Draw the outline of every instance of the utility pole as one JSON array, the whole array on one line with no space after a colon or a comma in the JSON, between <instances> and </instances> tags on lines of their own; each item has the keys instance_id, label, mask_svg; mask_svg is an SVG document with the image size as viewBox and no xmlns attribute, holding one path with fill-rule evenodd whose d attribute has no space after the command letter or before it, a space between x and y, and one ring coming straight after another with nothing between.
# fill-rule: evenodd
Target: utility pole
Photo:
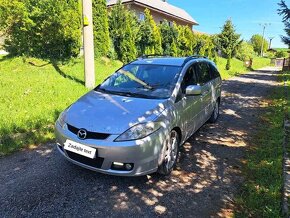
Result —
<instances>
[{"instance_id":1,"label":"utility pole","mask_svg":"<svg viewBox=\"0 0 290 218\"><path fill-rule=\"evenodd\" d=\"M263 27L262 43L261 49L261 53L260 54L262 58L263 56L264 42L265 31L266 27L270 25L270 23L263 23L265 24L261 24L259 25Z\"/></svg>"},{"instance_id":2,"label":"utility pole","mask_svg":"<svg viewBox=\"0 0 290 218\"><path fill-rule=\"evenodd\" d=\"M271 49L272 39L273 41L274 37L269 37L269 49Z\"/></svg>"},{"instance_id":3,"label":"utility pole","mask_svg":"<svg viewBox=\"0 0 290 218\"><path fill-rule=\"evenodd\" d=\"M83 37L84 57L84 66L85 86L88 88L93 88L95 85L95 76L94 55L94 44L93 29L92 4L92 0L82 0L83 16Z\"/></svg>"}]
</instances>

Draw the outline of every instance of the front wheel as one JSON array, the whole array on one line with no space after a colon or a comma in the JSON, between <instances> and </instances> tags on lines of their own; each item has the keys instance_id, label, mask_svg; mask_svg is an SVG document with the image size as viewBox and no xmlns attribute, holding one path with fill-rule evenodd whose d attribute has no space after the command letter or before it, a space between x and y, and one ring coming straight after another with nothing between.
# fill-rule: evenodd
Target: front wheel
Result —
<instances>
[{"instance_id":1,"label":"front wheel","mask_svg":"<svg viewBox=\"0 0 290 218\"><path fill-rule=\"evenodd\" d=\"M164 146L163 151L163 158L161 163L158 168L158 173L162 175L169 175L176 165L178 157L179 151L179 145L180 141L178 133L174 130L173 129L170 133L170 137L169 138Z\"/></svg>"},{"instance_id":2,"label":"front wheel","mask_svg":"<svg viewBox=\"0 0 290 218\"><path fill-rule=\"evenodd\" d=\"M215 123L217 120L219 116L219 108L220 104L219 101L216 101L214 108L214 109L210 118L209 117L209 122L211 123Z\"/></svg>"}]
</instances>

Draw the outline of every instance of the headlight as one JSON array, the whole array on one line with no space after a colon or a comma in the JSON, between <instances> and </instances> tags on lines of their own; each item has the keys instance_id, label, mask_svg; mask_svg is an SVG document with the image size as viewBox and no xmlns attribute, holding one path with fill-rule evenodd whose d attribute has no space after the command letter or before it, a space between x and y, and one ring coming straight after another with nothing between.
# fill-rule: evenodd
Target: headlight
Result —
<instances>
[{"instance_id":1,"label":"headlight","mask_svg":"<svg viewBox=\"0 0 290 218\"><path fill-rule=\"evenodd\" d=\"M149 135L153 133L158 130L161 126L159 122L147 122L149 123L144 123L138 124L132 127L120 135L115 141L127 141L140 139L144 138Z\"/></svg>"},{"instance_id":2,"label":"headlight","mask_svg":"<svg viewBox=\"0 0 290 218\"><path fill-rule=\"evenodd\" d=\"M59 115L59 117L57 121L62 128L64 128L66 124L65 121L65 111L63 112Z\"/></svg>"}]
</instances>

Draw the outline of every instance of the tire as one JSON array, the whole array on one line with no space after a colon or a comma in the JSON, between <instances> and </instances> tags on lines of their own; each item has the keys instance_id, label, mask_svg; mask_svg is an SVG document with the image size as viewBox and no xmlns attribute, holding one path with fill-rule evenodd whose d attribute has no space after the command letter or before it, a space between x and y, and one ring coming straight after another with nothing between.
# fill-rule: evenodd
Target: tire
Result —
<instances>
[{"instance_id":1,"label":"tire","mask_svg":"<svg viewBox=\"0 0 290 218\"><path fill-rule=\"evenodd\" d=\"M219 116L219 108L220 104L219 101L216 101L214 108L214 109L210 118L209 117L209 122L211 123L215 123L217 120Z\"/></svg>"},{"instance_id":2,"label":"tire","mask_svg":"<svg viewBox=\"0 0 290 218\"><path fill-rule=\"evenodd\" d=\"M173 129L170 133L169 137L166 141L166 143L164 146L162 154L163 157L162 158L161 164L159 164L157 172L162 175L169 175L175 167L178 159L179 154L179 150L180 138L178 133L174 130Z\"/></svg>"}]
</instances>

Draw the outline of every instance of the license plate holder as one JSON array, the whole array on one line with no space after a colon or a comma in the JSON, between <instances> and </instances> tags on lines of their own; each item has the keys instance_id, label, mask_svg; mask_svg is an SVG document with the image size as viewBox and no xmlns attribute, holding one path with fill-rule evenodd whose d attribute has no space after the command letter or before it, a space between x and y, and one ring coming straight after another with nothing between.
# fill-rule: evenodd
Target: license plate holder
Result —
<instances>
[{"instance_id":1,"label":"license plate holder","mask_svg":"<svg viewBox=\"0 0 290 218\"><path fill-rule=\"evenodd\" d=\"M86 145L84 145L80 143L75 142L71 140L67 139L65 143L64 144L64 149L71 152L81 155L88 158L93 159L95 158L97 153L97 149L91 147Z\"/></svg>"}]
</instances>

